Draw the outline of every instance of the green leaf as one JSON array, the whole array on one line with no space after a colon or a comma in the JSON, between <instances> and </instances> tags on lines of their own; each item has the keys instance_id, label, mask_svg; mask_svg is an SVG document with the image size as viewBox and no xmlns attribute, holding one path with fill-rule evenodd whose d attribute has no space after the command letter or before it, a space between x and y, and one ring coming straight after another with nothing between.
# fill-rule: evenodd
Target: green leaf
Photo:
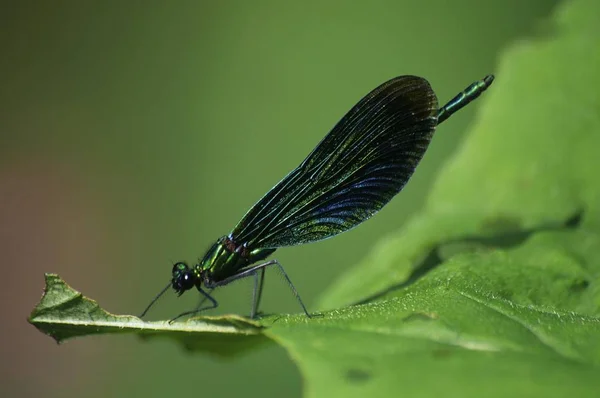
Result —
<instances>
[{"instance_id":1,"label":"green leaf","mask_svg":"<svg viewBox=\"0 0 600 398\"><path fill-rule=\"evenodd\" d=\"M600 386L600 318L583 313L598 311L598 303L593 301L589 286L598 283L597 278L591 280L576 256L562 249L579 240L580 247L598 247L599 238L586 241L587 233L563 231L533 234L525 243L514 249L502 250L487 247L457 254L408 287L388 293L383 300L339 310L336 319L304 325L274 325L269 331L291 352L307 379L307 395L312 396L380 396L395 390L406 396L488 396L495 397L518 396L595 396Z\"/></svg>"},{"instance_id":2,"label":"green leaf","mask_svg":"<svg viewBox=\"0 0 600 398\"><path fill-rule=\"evenodd\" d=\"M517 304L503 296L504 289L486 290L490 286L507 283L504 277L506 273L518 275L519 265L515 264L508 270L497 269L498 264L509 263L506 253L497 253L490 259L486 253L460 255L433 272L426 278L382 301L338 311L338 319L301 325L273 326L270 330L295 358L307 379L307 396L409 396L490 396L495 397L518 396L595 396L600 386L598 375L600 359L600 323L598 319L573 313L553 311ZM540 277L531 273L530 280ZM529 280L521 284L531 286Z\"/></svg>"},{"instance_id":3,"label":"green leaf","mask_svg":"<svg viewBox=\"0 0 600 398\"><path fill-rule=\"evenodd\" d=\"M481 112L461 148L441 172L421 214L416 215L397 235L388 237L378 245L366 259L341 278L320 299L321 308L331 308L320 317L308 319L304 315L272 317L253 322L236 316L198 317L171 325L165 322L142 322L135 317L111 315L52 275L47 275L46 294L29 319L37 328L61 341L67 338L100 333L132 333L173 338L191 348L227 356L271 339L285 347L304 375L306 383L305 394L311 397L348 397L381 396L508 397L597 396L600 389L600 183L597 176L600 165L600 74L600 23L600 2L580 0L567 3L556 13L552 36L520 42L502 55L494 84L477 103Z\"/></svg>"},{"instance_id":4,"label":"green leaf","mask_svg":"<svg viewBox=\"0 0 600 398\"><path fill-rule=\"evenodd\" d=\"M168 321L146 322L134 316L112 314L99 307L97 303L74 290L55 274L46 274L46 287L42 299L29 316L29 322L46 334L52 337L59 343L71 338L97 334L116 334L135 333L145 338L164 337L174 339L190 350L203 351L222 356L234 355L268 341L261 332L263 328L257 323L242 317L231 315L215 317L199 317L180 322L169 323Z\"/></svg>"}]
</instances>

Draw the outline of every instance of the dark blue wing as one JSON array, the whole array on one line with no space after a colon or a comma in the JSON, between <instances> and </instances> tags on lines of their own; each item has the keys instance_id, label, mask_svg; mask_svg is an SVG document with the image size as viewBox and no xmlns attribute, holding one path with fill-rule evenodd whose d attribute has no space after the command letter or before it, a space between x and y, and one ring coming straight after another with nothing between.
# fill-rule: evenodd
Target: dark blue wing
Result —
<instances>
[{"instance_id":1,"label":"dark blue wing","mask_svg":"<svg viewBox=\"0 0 600 398\"><path fill-rule=\"evenodd\" d=\"M250 248L273 248L307 243L324 239L348 230L369 218L379 210L399 192L409 179L428 146L437 123L436 115L438 110L437 99L427 80L414 76L400 76L381 85L366 96L345 115L300 165L283 179L249 210L231 233L238 244L247 243Z\"/></svg>"}]
</instances>

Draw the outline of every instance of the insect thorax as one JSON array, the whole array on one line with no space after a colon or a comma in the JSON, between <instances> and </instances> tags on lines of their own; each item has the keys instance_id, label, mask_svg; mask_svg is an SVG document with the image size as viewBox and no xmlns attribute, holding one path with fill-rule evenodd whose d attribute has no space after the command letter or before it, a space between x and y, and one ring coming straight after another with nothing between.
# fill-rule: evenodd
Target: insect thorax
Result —
<instances>
[{"instance_id":1,"label":"insect thorax","mask_svg":"<svg viewBox=\"0 0 600 398\"><path fill-rule=\"evenodd\" d=\"M224 236L217 240L206 253L201 261L195 268L202 273L206 279L216 282L236 274L241 270L252 264L264 259L274 252L276 249L250 249L246 244L239 244L230 236Z\"/></svg>"}]
</instances>

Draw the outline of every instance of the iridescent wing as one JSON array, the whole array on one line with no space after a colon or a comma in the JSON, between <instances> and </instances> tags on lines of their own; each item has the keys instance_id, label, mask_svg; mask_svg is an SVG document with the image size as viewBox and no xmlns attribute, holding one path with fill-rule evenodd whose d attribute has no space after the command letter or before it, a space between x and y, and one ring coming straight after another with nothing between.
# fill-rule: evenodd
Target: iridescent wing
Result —
<instances>
[{"instance_id":1,"label":"iridescent wing","mask_svg":"<svg viewBox=\"0 0 600 398\"><path fill-rule=\"evenodd\" d=\"M367 95L346 114L298 167L286 176L249 210L232 232L233 239L239 244L246 243L251 248L274 248L302 244L325 239L348 230L368 219L390 201L405 185L428 147L437 123L438 104L436 96L426 80L415 76L400 76L385 82Z\"/></svg>"}]
</instances>

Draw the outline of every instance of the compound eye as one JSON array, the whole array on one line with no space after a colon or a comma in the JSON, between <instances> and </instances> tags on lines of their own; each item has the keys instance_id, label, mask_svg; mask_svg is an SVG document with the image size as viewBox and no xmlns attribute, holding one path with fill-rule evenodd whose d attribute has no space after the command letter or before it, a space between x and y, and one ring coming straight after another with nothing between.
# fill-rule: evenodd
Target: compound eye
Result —
<instances>
[{"instance_id":1,"label":"compound eye","mask_svg":"<svg viewBox=\"0 0 600 398\"><path fill-rule=\"evenodd\" d=\"M181 285L184 290L188 290L192 288L194 286L195 282L195 277L192 271L188 271L183 274L182 273L181 281Z\"/></svg>"},{"instance_id":2,"label":"compound eye","mask_svg":"<svg viewBox=\"0 0 600 398\"><path fill-rule=\"evenodd\" d=\"M178 262L173 265L173 271L172 269L173 276L176 276L186 272L190 270L189 269L188 265L184 262Z\"/></svg>"}]
</instances>

